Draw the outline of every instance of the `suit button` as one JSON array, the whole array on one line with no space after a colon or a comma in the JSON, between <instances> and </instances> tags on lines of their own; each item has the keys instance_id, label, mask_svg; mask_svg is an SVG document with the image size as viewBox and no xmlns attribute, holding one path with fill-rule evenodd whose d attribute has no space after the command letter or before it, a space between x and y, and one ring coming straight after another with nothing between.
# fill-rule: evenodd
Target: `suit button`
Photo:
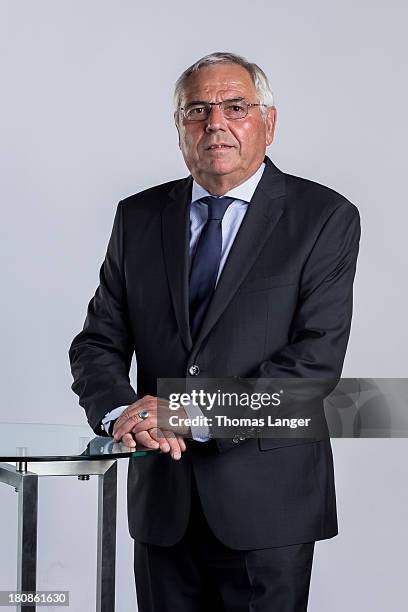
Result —
<instances>
[{"instance_id":1,"label":"suit button","mask_svg":"<svg viewBox=\"0 0 408 612\"><path fill-rule=\"evenodd\" d=\"M200 369L198 365L194 364L189 367L188 371L191 376L196 376L200 373Z\"/></svg>"},{"instance_id":2,"label":"suit button","mask_svg":"<svg viewBox=\"0 0 408 612\"><path fill-rule=\"evenodd\" d=\"M240 442L240 438L239 436L235 436L232 438L232 442L236 444L238 444Z\"/></svg>"}]
</instances>

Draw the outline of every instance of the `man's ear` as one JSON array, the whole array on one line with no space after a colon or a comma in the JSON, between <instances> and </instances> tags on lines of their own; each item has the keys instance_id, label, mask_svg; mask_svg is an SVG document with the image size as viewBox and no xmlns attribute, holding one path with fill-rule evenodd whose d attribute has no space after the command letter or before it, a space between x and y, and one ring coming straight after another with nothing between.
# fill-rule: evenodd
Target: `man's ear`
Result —
<instances>
[{"instance_id":1,"label":"man's ear","mask_svg":"<svg viewBox=\"0 0 408 612\"><path fill-rule=\"evenodd\" d=\"M175 112L174 115L174 120L178 135L178 145L181 150L180 133L178 122L178 119L177 112Z\"/></svg>"},{"instance_id":2,"label":"man's ear","mask_svg":"<svg viewBox=\"0 0 408 612\"><path fill-rule=\"evenodd\" d=\"M272 143L274 136L276 124L277 114L277 110L275 106L272 106L267 108L267 116L265 120L266 126L266 145L268 146Z\"/></svg>"}]
</instances>

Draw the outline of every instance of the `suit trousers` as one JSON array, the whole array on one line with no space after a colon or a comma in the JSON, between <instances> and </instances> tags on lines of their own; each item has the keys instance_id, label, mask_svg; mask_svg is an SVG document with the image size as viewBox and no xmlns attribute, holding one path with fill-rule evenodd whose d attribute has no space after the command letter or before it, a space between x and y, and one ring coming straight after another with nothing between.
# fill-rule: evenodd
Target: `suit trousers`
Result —
<instances>
[{"instance_id":1,"label":"suit trousers","mask_svg":"<svg viewBox=\"0 0 408 612\"><path fill-rule=\"evenodd\" d=\"M192 488L191 509L188 527L182 539L170 548L134 541L134 571L139 612L230 612L305 612L307 607L314 548L314 541L288 546L251 550L234 550L226 546L216 538L208 524L202 509L194 474L192 469Z\"/></svg>"}]
</instances>

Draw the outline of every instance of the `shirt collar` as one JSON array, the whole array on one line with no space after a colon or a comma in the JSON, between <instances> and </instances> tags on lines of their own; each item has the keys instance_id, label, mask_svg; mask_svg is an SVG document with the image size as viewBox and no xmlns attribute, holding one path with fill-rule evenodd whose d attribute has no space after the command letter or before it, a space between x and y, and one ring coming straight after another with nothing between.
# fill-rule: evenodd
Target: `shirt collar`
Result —
<instances>
[{"instance_id":1,"label":"shirt collar","mask_svg":"<svg viewBox=\"0 0 408 612\"><path fill-rule=\"evenodd\" d=\"M265 163L263 162L256 172L243 183L233 188L222 196L225 197L232 197L235 199L241 200L245 202L250 202L261 178L265 168ZM212 196L205 189L194 180L193 179L192 194L192 203L206 196Z\"/></svg>"}]
</instances>

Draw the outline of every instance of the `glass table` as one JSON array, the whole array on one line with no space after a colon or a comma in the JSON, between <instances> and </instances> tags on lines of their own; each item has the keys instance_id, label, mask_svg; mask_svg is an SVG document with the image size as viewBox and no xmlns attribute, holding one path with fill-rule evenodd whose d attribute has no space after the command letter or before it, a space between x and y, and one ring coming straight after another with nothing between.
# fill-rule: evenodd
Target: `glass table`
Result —
<instances>
[{"instance_id":1,"label":"glass table","mask_svg":"<svg viewBox=\"0 0 408 612\"><path fill-rule=\"evenodd\" d=\"M0 422L0 481L15 488L18 495L17 592L32 592L37 590L37 524L38 502L38 477L49 476L75 476L84 481L89 480L91 475L98 475L96 608L96 612L112 612L115 608L116 507L117 501L117 458L136 458L161 451L139 447L132 449L107 437L95 436L93 431L87 426L78 426L58 424L22 423ZM22 603L17 606L17 610L32 612L36 609L34 604Z\"/></svg>"}]
</instances>

